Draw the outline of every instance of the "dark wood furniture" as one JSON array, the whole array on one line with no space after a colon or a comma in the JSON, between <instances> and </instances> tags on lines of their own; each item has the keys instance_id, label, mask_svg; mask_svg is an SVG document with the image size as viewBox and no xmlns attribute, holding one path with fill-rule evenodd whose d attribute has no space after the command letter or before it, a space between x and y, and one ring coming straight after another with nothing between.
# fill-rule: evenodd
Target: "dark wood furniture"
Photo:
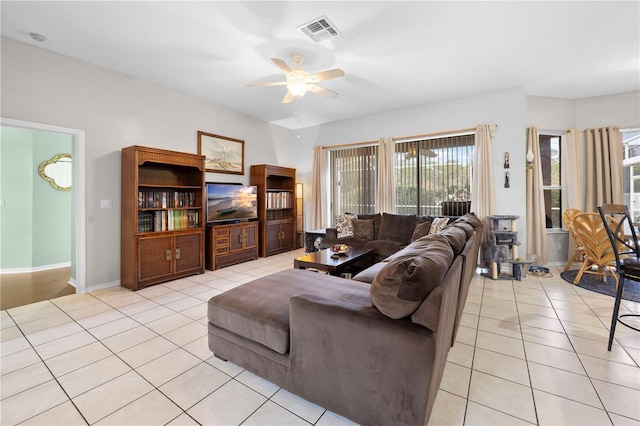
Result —
<instances>
[{"instance_id":1,"label":"dark wood furniture","mask_svg":"<svg viewBox=\"0 0 640 426\"><path fill-rule=\"evenodd\" d=\"M263 165L251 165L251 185L257 185L258 195L259 239L259 255L264 257L283 252L292 250L296 248L296 212L295 187L296 169L263 164Z\"/></svg>"},{"instance_id":2,"label":"dark wood furniture","mask_svg":"<svg viewBox=\"0 0 640 426\"><path fill-rule=\"evenodd\" d=\"M365 248L350 248L347 253L336 255L329 249L320 250L295 259L294 262L294 268L299 269L306 269L313 268L318 270L327 272L332 275L340 276L344 273L357 272L370 266L373 264L373 249Z\"/></svg>"},{"instance_id":3,"label":"dark wood furniture","mask_svg":"<svg viewBox=\"0 0 640 426\"><path fill-rule=\"evenodd\" d=\"M121 190L121 285L133 290L185 276L204 272L204 233L205 215L204 210L205 156L138 146L122 148Z\"/></svg>"},{"instance_id":4,"label":"dark wood furniture","mask_svg":"<svg viewBox=\"0 0 640 426\"><path fill-rule=\"evenodd\" d=\"M252 221L233 224L226 224L207 226L205 233L205 267L210 270L216 270L223 267L228 266L250 260L254 260L258 258L258 222Z\"/></svg>"}]
</instances>

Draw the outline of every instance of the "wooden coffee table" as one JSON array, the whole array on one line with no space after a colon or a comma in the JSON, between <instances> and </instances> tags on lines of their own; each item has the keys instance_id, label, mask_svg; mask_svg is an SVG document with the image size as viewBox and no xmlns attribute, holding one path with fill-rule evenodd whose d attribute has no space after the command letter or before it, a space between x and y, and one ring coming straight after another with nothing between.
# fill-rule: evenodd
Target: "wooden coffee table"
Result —
<instances>
[{"instance_id":1,"label":"wooden coffee table","mask_svg":"<svg viewBox=\"0 0 640 426\"><path fill-rule=\"evenodd\" d=\"M294 260L294 268L299 269L305 269L314 268L318 270L325 271L332 275L340 276L344 273L349 272L350 268L357 266L363 268L373 265L373 249L363 248L350 248L348 252L335 257L334 254L330 249L325 249L305 255Z\"/></svg>"}]
</instances>

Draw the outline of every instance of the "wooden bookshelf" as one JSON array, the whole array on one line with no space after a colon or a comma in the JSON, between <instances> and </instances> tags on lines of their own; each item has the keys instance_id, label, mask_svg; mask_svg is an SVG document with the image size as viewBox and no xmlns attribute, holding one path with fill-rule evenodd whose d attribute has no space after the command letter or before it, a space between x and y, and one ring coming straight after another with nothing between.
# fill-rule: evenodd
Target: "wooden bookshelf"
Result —
<instances>
[{"instance_id":1,"label":"wooden bookshelf","mask_svg":"<svg viewBox=\"0 0 640 426\"><path fill-rule=\"evenodd\" d=\"M204 156L139 146L122 148L121 191L121 285L133 290L185 276L204 272L204 228L206 221L204 209L205 185L205 173Z\"/></svg>"},{"instance_id":2,"label":"wooden bookshelf","mask_svg":"<svg viewBox=\"0 0 640 426\"><path fill-rule=\"evenodd\" d=\"M296 248L296 208L295 179L296 169L263 164L251 166L251 185L256 185L258 189L259 245L260 256L264 257L274 254L292 250Z\"/></svg>"}]
</instances>

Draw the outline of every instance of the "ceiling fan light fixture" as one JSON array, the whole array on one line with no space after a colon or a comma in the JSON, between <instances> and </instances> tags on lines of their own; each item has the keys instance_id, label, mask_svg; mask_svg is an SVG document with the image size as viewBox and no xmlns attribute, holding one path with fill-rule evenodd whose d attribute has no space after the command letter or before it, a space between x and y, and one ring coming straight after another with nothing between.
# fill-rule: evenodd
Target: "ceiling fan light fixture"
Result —
<instances>
[{"instance_id":1,"label":"ceiling fan light fixture","mask_svg":"<svg viewBox=\"0 0 640 426\"><path fill-rule=\"evenodd\" d=\"M298 82L292 82L287 84L287 88L293 95L293 96L298 98L303 96L307 92L308 86L306 83Z\"/></svg>"}]
</instances>

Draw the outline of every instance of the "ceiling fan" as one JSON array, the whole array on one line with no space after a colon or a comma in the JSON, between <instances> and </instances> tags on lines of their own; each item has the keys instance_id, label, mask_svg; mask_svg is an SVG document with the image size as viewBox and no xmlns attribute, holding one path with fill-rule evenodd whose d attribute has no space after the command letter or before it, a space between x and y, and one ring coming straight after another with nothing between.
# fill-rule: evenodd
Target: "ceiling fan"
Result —
<instances>
[{"instance_id":1,"label":"ceiling fan","mask_svg":"<svg viewBox=\"0 0 640 426\"><path fill-rule=\"evenodd\" d=\"M276 58L270 58L286 76L286 81L249 83L247 86L254 87L262 87L286 85L288 90L281 103L288 103L303 96L307 91L312 93L326 96L332 98L338 97L338 93L317 85L316 83L327 80L345 76L344 71L338 68L328 70L313 74L309 74L306 70L301 69L300 66L304 60L303 54L293 54L292 58L295 64L296 68L292 69L286 64L284 60Z\"/></svg>"}]
</instances>

